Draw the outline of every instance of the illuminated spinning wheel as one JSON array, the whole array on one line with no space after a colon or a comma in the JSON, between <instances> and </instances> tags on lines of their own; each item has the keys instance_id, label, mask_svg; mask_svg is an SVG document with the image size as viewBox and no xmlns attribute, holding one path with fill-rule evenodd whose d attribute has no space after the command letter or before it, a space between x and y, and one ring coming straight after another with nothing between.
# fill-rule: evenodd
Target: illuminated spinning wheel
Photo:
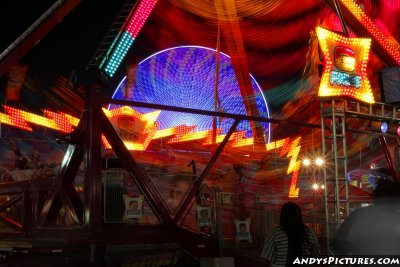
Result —
<instances>
[{"instance_id":1,"label":"illuminated spinning wheel","mask_svg":"<svg viewBox=\"0 0 400 267\"><path fill-rule=\"evenodd\" d=\"M195 46L182 46L168 49L158 52L140 62L137 67L134 85L126 90L129 100L211 111L215 111L215 105L216 51L210 48ZM247 115L233 67L229 56L221 52L220 56L218 93L219 111L229 113ZM181 113L162 110L157 119L159 130L175 127L180 125L195 126L193 132L211 130L213 126L213 118L195 114ZM260 117L269 118L269 112L267 103L261 89L255 80L251 75L251 81L254 92L254 97ZM113 95L113 99L125 99L126 76L118 86ZM245 138L253 138L249 121L241 121L235 131L245 131ZM226 134L232 123L232 119L220 119L217 126L221 130L221 134ZM267 142L269 142L271 133L269 123L261 123ZM133 107L139 113L148 113L149 109ZM113 104L110 109L116 108Z\"/></svg>"}]
</instances>

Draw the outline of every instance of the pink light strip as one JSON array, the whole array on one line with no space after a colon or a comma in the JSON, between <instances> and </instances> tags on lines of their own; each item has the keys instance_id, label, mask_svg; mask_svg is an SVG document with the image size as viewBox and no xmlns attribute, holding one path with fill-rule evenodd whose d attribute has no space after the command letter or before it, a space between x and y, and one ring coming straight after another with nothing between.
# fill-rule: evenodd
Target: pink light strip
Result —
<instances>
[{"instance_id":1,"label":"pink light strip","mask_svg":"<svg viewBox=\"0 0 400 267\"><path fill-rule=\"evenodd\" d=\"M152 11L154 7L157 2L157 0L144 0L140 2L140 3L134 14L130 20L126 29L127 33L128 31L132 37L135 38L137 37L141 29Z\"/></svg>"}]
</instances>

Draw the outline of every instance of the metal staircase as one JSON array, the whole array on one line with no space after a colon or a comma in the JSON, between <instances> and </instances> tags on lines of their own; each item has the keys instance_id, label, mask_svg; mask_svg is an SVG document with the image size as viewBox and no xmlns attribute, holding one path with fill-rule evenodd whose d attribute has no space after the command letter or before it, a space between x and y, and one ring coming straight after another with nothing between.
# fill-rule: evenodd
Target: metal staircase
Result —
<instances>
[{"instance_id":1,"label":"metal staircase","mask_svg":"<svg viewBox=\"0 0 400 267\"><path fill-rule=\"evenodd\" d=\"M91 68L98 67L103 60L106 56L108 51L111 50L115 42L118 38L122 31L125 27L125 25L129 19L132 15L136 7L139 2L138 0L126 0L118 14L105 35L96 50L89 62L86 68L87 69Z\"/></svg>"}]
</instances>

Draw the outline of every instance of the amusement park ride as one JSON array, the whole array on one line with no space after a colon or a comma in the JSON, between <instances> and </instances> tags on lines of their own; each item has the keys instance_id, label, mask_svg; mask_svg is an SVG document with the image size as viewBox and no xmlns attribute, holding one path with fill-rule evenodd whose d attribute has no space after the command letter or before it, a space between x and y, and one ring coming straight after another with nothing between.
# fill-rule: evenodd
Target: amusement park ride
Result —
<instances>
[{"instance_id":1,"label":"amusement park ride","mask_svg":"<svg viewBox=\"0 0 400 267\"><path fill-rule=\"evenodd\" d=\"M275 150L290 160L287 173L292 175L288 198L298 197L297 182L300 164L298 160L300 137L271 141L269 124L289 125L322 130L322 150L331 167L324 169L325 191L325 234L327 240L349 211L346 131L353 131L345 125L349 118L370 121L386 121L400 125L399 111L395 106L375 102L366 73L369 47L387 67L399 67L400 61L399 45L382 33L354 1L344 0L324 1L338 14L346 36L347 24L359 38L351 38L317 27L317 34L325 64L321 79L319 94L321 98L321 125L269 118L268 109L260 109L260 102L248 66L237 13L232 0L214 0L221 31L225 39L233 73L237 80L240 97L243 101L243 111L231 113L216 109L209 111L199 108L190 108L145 102L132 98L126 100L120 90L120 98L108 98L103 95L104 90L113 78L158 0L127 0L118 18L104 38L89 64L90 68L98 69L99 75L88 88L83 111L79 119L65 114L46 111L46 118L5 106L6 114L0 114L0 121L29 131L29 123L42 125L64 133L59 140L69 144L56 179L32 180L1 184L0 195L14 195L0 206L0 213L18 204L21 208L21 222L1 214L0 221L16 231L0 234L0 240L26 240L61 239L73 242L86 242L95 254L97 245L112 244L169 244L176 243L195 256L219 256L221 243L217 236L191 231L181 226L182 220L204 190L204 183L226 149L249 145L257 148L257 153ZM172 135L177 141L202 140L210 147L210 157L199 175L193 172L194 180L177 209L173 213L149 175L137 160L138 151L145 150L152 142ZM104 224L104 186L102 178L102 147L111 148L116 157L121 161L122 169L129 173L158 221L157 225ZM0 60L0 76L5 73L61 20L79 4L79 0L60 0L2 54ZM227 121L223 129L193 133L190 129L178 124L160 130L148 111L165 111L209 117ZM144 123L148 133L146 140L130 143L116 131L112 112L123 106L134 107L125 111ZM395 166L384 136L379 136L393 178L399 179ZM85 173L82 197L74 184L76 176L83 162ZM337 47L341 47L340 53L354 64L339 66L331 55ZM71 223L61 229L54 226L61 212ZM145 65L138 64L135 76L146 76ZM217 49L218 58L215 64L223 64L224 55ZM124 87L132 86L128 76ZM197 49L191 47L190 54ZM107 110L105 106L114 107ZM254 133L250 137L247 132Z\"/></svg>"}]
</instances>

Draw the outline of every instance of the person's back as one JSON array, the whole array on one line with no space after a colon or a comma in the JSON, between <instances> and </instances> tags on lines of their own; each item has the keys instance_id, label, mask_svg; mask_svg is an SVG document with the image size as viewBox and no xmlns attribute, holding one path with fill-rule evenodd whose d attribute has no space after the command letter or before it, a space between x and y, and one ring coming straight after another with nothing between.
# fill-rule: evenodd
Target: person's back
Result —
<instances>
[{"instance_id":1,"label":"person's back","mask_svg":"<svg viewBox=\"0 0 400 267\"><path fill-rule=\"evenodd\" d=\"M336 233L332 241L332 248L335 254L340 255L400 255L400 211L397 199L398 190L396 184L386 181L381 181L378 185L374 193L375 197L375 204L371 206L358 209L351 213L345 220Z\"/></svg>"},{"instance_id":2,"label":"person's back","mask_svg":"<svg viewBox=\"0 0 400 267\"><path fill-rule=\"evenodd\" d=\"M292 202L288 202L282 206L280 220L280 226L272 230L268 235L265 242L261 257L265 259L271 266L292 266L294 261L297 257L308 256L316 256L320 255L318 239L313 231L303 224L300 207L296 204Z\"/></svg>"}]
</instances>

